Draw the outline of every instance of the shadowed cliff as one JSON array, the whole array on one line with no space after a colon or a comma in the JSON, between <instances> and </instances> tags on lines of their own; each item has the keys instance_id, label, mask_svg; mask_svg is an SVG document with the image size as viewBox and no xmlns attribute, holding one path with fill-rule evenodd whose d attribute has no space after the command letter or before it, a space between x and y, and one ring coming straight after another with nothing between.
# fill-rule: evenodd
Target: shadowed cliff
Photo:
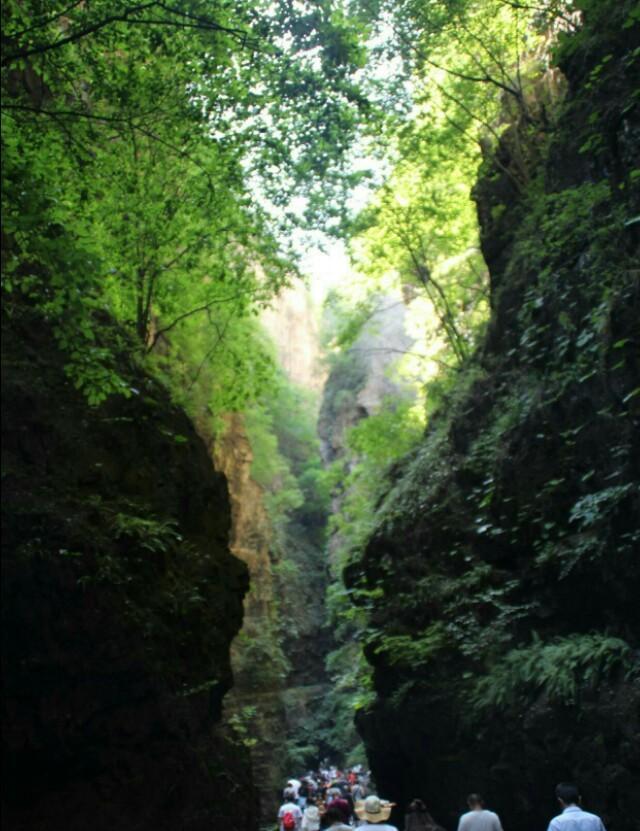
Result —
<instances>
[{"instance_id":1,"label":"shadowed cliff","mask_svg":"<svg viewBox=\"0 0 640 831\"><path fill-rule=\"evenodd\" d=\"M557 780L579 780L587 807L602 814L608 829L632 831L638 811L640 681L637 672L640 635L636 605L639 587L639 365L638 179L636 165L640 134L635 96L639 27L629 24L631 3L588 4L582 29L563 38L558 58L569 87L555 125L536 130L523 121L512 125L484 166L476 191L484 255L491 273L492 314L484 347L466 369L429 427L421 447L393 470L388 493L380 504L377 525L361 560L347 567L347 584L368 599L370 630L366 654L374 669L375 703L357 719L381 794L402 804L420 795L440 822L452 827L469 790L483 791L507 828L534 831L557 812L552 790ZM514 148L529 145L525 179Z\"/></svg>"},{"instance_id":2,"label":"shadowed cliff","mask_svg":"<svg viewBox=\"0 0 640 831\"><path fill-rule=\"evenodd\" d=\"M249 830L257 821L247 754L216 729L223 696L232 683L228 648L242 621L242 599L248 585L246 567L228 552L230 512L225 478L213 469L208 453L185 414L171 403L167 392L155 381L123 360L119 370L132 386L130 398L114 396L98 407L89 407L64 374L64 356L55 348L48 323L28 309L14 306L3 324L3 671L5 686L4 820L14 829L212 828L212 821Z\"/></svg>"}]
</instances>

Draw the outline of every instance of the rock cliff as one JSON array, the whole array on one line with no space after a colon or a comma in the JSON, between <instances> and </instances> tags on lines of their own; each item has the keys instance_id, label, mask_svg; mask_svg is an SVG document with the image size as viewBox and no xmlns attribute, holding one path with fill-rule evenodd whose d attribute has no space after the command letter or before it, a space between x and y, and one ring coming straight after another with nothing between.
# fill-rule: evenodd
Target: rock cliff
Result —
<instances>
[{"instance_id":1,"label":"rock cliff","mask_svg":"<svg viewBox=\"0 0 640 831\"><path fill-rule=\"evenodd\" d=\"M165 829L256 828L257 816L247 755L218 728L223 696L231 685L230 644L242 622L242 599L248 585L246 567L228 551L230 512L225 477L213 468L205 446L184 413L171 403L168 393L148 375L123 360L120 370L131 386L130 398L113 396L100 406L89 407L64 373L65 357L56 349L48 323L25 305L3 321L3 537L4 819L12 829Z\"/></svg>"},{"instance_id":2,"label":"rock cliff","mask_svg":"<svg viewBox=\"0 0 640 831\"><path fill-rule=\"evenodd\" d=\"M476 189L483 252L491 273L491 317L486 343L430 425L421 447L394 470L374 533L361 560L348 568L348 584L369 594L371 636L365 652L374 669L376 700L358 722L381 793L403 805L416 796L426 799L438 821L452 828L469 790L483 791L508 828L529 831L544 827L556 810L552 787L559 780L579 780L588 803L614 831L633 831L638 813L640 680L637 673L640 638L637 596L640 589L639 360L640 285L638 235L639 198L637 156L640 139L636 92L639 33L628 3L584 3L584 23L574 34L564 36L557 56L569 88L554 126L538 131L516 124L506 131L495 156L487 159ZM511 152L514 130L533 144L527 181L518 180Z\"/></svg>"},{"instance_id":3,"label":"rock cliff","mask_svg":"<svg viewBox=\"0 0 640 831\"><path fill-rule=\"evenodd\" d=\"M316 515L312 504L303 505L281 518L268 510L269 494L254 478L254 450L243 416L235 414L226 418L226 429L214 440L206 439L217 467L228 477L232 513L231 549L248 567L252 585L245 599L243 627L231 650L235 684L225 703L225 716L239 728L251 750L255 780L259 787L263 823L272 822L280 803L283 785L305 762L305 753L296 749L306 738L306 728L326 689L323 659L327 648L324 609L326 578L323 549L324 517ZM281 292L268 312L263 313L262 324L274 342L278 366L295 399L296 413L288 413L296 432L303 422L315 425L315 393L322 387L323 375L319 360L319 341L315 311L308 290L301 284ZM308 459L298 458L297 437L287 436L282 424L274 424L277 452L283 456L300 485Z\"/></svg>"},{"instance_id":4,"label":"rock cliff","mask_svg":"<svg viewBox=\"0 0 640 831\"><path fill-rule=\"evenodd\" d=\"M345 432L360 420L378 411L387 397L396 399L412 395L410 387L393 375L392 369L403 352L410 349L413 342L406 329L406 308L404 302L397 297L389 295L378 297L379 308L362 330L352 346L335 360L325 384L319 418L318 430L322 443L324 461L328 464L345 454Z\"/></svg>"},{"instance_id":5,"label":"rock cliff","mask_svg":"<svg viewBox=\"0 0 640 831\"><path fill-rule=\"evenodd\" d=\"M231 551L246 564L250 574L251 588L245 598L243 628L232 647L235 687L225 701L225 717L248 732L254 776L259 788L261 814L266 820L277 812L278 795L287 774L284 756L278 749L286 732L286 718L282 699L286 661L281 647L276 599L277 592L272 551L273 529L264 504L264 490L250 477L253 454L241 414L227 416L226 428L220 437L210 443L210 450L218 468L227 475L232 510Z\"/></svg>"},{"instance_id":6,"label":"rock cliff","mask_svg":"<svg viewBox=\"0 0 640 831\"><path fill-rule=\"evenodd\" d=\"M283 289L275 299L272 306L264 311L261 316L261 321L276 345L280 365L290 380L300 387L320 393L326 377L320 361L319 326L312 296L304 284L297 283L290 287Z\"/></svg>"}]
</instances>

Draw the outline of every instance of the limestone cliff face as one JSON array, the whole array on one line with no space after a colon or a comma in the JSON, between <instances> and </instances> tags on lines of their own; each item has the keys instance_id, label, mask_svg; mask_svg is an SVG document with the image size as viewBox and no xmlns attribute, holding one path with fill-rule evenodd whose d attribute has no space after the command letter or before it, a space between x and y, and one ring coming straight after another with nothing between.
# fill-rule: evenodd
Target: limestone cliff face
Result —
<instances>
[{"instance_id":1,"label":"limestone cliff face","mask_svg":"<svg viewBox=\"0 0 640 831\"><path fill-rule=\"evenodd\" d=\"M3 321L3 537L4 819L12 829L165 829L256 828L257 819L248 758L218 726L223 696L231 685L230 644L242 622L242 599L248 585L246 568L229 550L230 510L225 477L213 468L206 448L186 416L157 382L123 359L120 371L134 390L130 398L113 397L98 407L89 407L64 373L65 358L55 347L47 321L13 303L11 318ZM247 795L245 802L229 798L236 786Z\"/></svg>"},{"instance_id":2,"label":"limestone cliff face","mask_svg":"<svg viewBox=\"0 0 640 831\"><path fill-rule=\"evenodd\" d=\"M225 430L208 445L216 465L227 476L232 510L231 551L249 567L251 587L245 599L243 628L232 649L235 686L225 701L226 716L231 720L240 721L252 743L251 751L255 778L259 785L263 822L271 822L277 810L284 782L294 772L288 767L287 742L296 738L323 690L321 631L324 623L323 603L324 599L323 552L315 549L317 529L306 528L304 518L296 515L277 535L265 506L265 492L251 477L253 453L241 414L227 416ZM319 359L318 329L315 310L305 286L299 285L281 293L270 310L263 315L262 323L275 342L279 364L291 382L307 391L318 392L323 380ZM308 554L309 547L313 548L312 558L318 561L319 575L301 574L305 590L299 591L297 581L278 579L277 567L295 568L302 551ZM295 620L295 635L288 631L286 621ZM287 456L287 447L281 447L280 452Z\"/></svg>"},{"instance_id":3,"label":"limestone cliff face","mask_svg":"<svg viewBox=\"0 0 640 831\"><path fill-rule=\"evenodd\" d=\"M283 737L286 733L286 719L282 699L284 684L284 659L280 645L278 611L275 595L274 564L271 550L273 531L264 504L264 491L251 477L252 451L240 414L227 416L225 431L209 446L217 467L225 473L229 485L232 519L230 548L247 565L250 576L250 589L245 598L243 628L232 648L232 662L234 674L234 688L225 701L226 718L245 720L252 744L251 753L254 777L260 791L261 813L265 820L273 817L277 808L277 797L286 773L282 751Z\"/></svg>"},{"instance_id":4,"label":"limestone cliff face","mask_svg":"<svg viewBox=\"0 0 640 831\"><path fill-rule=\"evenodd\" d=\"M231 523L230 546L232 552L248 566L251 577L250 589L245 598L243 626L253 628L271 617L274 590L270 549L272 533L271 525L264 506L264 494L262 488L251 478L252 450L243 424L242 415L234 414L226 417L226 425L220 437L210 444L210 450L217 466L227 477L231 507ZM238 670L236 666L235 675L238 682Z\"/></svg>"},{"instance_id":5,"label":"limestone cliff face","mask_svg":"<svg viewBox=\"0 0 640 831\"><path fill-rule=\"evenodd\" d=\"M392 374L392 370L402 353L411 348L413 341L407 331L406 322L406 306L398 297L380 297L380 310L362 332L349 350L337 358L329 374L323 394L319 417L318 431L321 440L324 463L328 465L339 459L345 459L348 468L352 463L346 443L346 432L361 420L378 412L387 397L398 400L414 393ZM339 534L333 533L328 543L330 561L335 565L336 553L340 546ZM335 515L339 512L343 497L341 493L333 493L331 509Z\"/></svg>"},{"instance_id":6,"label":"limestone cliff face","mask_svg":"<svg viewBox=\"0 0 640 831\"><path fill-rule=\"evenodd\" d=\"M261 321L276 344L280 365L292 382L303 388L317 392L321 392L325 379L325 374L320 361L318 319L310 291L299 281L294 286L282 290L275 299L271 308L262 313Z\"/></svg>"},{"instance_id":7,"label":"limestone cliff face","mask_svg":"<svg viewBox=\"0 0 640 831\"><path fill-rule=\"evenodd\" d=\"M410 349L413 341L406 329L406 305L398 298L393 296L379 297L379 310L365 327L353 345L333 366L324 389L319 419L319 434L322 441L324 462L330 463L345 453L345 432L361 419L377 412L386 397L399 398L412 395L411 391L389 373L392 367L406 350Z\"/></svg>"},{"instance_id":8,"label":"limestone cliff face","mask_svg":"<svg viewBox=\"0 0 640 831\"><path fill-rule=\"evenodd\" d=\"M444 827L452 827L469 790L483 791L507 828L529 831L544 827L556 810L552 788L560 780L579 780L589 805L616 831L633 831L640 811L639 680L637 672L640 517L638 466L640 433L638 323L640 316L637 150L640 140L636 95L639 28L629 24L632 3L585 3L584 28L566 38L560 53L569 91L552 133L528 134L537 144L528 187L515 187L508 130L494 159L488 159L476 191L484 255L491 272L492 314L485 346L431 425L421 446L395 470L362 560L349 569L349 584L379 590L370 608L371 641L366 654L374 670L376 703L358 719L375 777L384 795L403 805L416 796L424 797Z\"/></svg>"}]
</instances>

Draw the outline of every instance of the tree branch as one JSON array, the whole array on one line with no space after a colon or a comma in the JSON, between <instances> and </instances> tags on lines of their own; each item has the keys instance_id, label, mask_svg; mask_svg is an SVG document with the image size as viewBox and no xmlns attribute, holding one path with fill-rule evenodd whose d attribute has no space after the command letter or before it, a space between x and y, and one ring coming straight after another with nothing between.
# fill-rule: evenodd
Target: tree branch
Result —
<instances>
[{"instance_id":1,"label":"tree branch","mask_svg":"<svg viewBox=\"0 0 640 831\"><path fill-rule=\"evenodd\" d=\"M37 54L42 54L80 40L87 36L95 33L115 22L127 22L131 15L156 5L156 0L150 2L131 7L119 13L107 17L56 41L33 46L5 56L2 60L2 65L7 65L15 61L27 58Z\"/></svg>"},{"instance_id":2,"label":"tree branch","mask_svg":"<svg viewBox=\"0 0 640 831\"><path fill-rule=\"evenodd\" d=\"M217 348L223 340L234 314L230 314L227 318L221 330L217 323L213 322L214 327L216 328L217 338L213 345L207 352L200 363L187 389L189 393L197 381L205 365L209 360Z\"/></svg>"},{"instance_id":3,"label":"tree branch","mask_svg":"<svg viewBox=\"0 0 640 831\"><path fill-rule=\"evenodd\" d=\"M449 341L458 359L462 362L466 359L468 352L464 341L457 327L454 316L444 289L433 278L428 269L420 259L410 241L401 228L397 228L396 233L408 252L413 265L415 276L427 291L435 310L446 333ZM442 309L432 296L428 286L433 286L440 298Z\"/></svg>"},{"instance_id":4,"label":"tree branch","mask_svg":"<svg viewBox=\"0 0 640 831\"><path fill-rule=\"evenodd\" d=\"M206 311L215 306L238 299L244 295L254 293L251 291L240 292L223 298L217 298L178 315L173 321L162 328L157 330L151 344L146 351L151 352L160 338L169 331L173 329L180 322L192 316L201 312Z\"/></svg>"},{"instance_id":5,"label":"tree branch","mask_svg":"<svg viewBox=\"0 0 640 831\"><path fill-rule=\"evenodd\" d=\"M449 68L438 63L427 57L423 50L419 47L408 41L402 32L396 31L397 36L413 51L420 60L436 69L463 80L476 83L491 84L515 97L520 101L522 96L520 91L513 88L499 80L491 76L485 71L483 75L479 76L472 75Z\"/></svg>"},{"instance_id":6,"label":"tree branch","mask_svg":"<svg viewBox=\"0 0 640 831\"><path fill-rule=\"evenodd\" d=\"M444 97L448 98L460 107L469 117L482 125L494 138L499 146L500 140L500 136L491 124L476 114L462 101L448 91L442 85L435 83L436 86ZM492 159L497 166L508 176L519 191L523 188L523 182L517 178L514 172L501 163L496 154L494 154ZM520 171L523 175L524 182L527 180L526 171Z\"/></svg>"},{"instance_id":7,"label":"tree branch","mask_svg":"<svg viewBox=\"0 0 640 831\"><path fill-rule=\"evenodd\" d=\"M43 28L56 22L56 21L70 13L75 8L83 4L86 0L77 0L61 11L39 22L35 23L31 26L21 31L9 33L8 37L11 39L17 39L39 28Z\"/></svg>"},{"instance_id":8,"label":"tree branch","mask_svg":"<svg viewBox=\"0 0 640 831\"><path fill-rule=\"evenodd\" d=\"M186 151L172 144L151 131L132 121L130 117L118 116L103 116L78 110L51 110L18 104L4 104L0 105L2 109L29 112L40 115L45 115L55 120L62 118L77 118L99 122L107 124L127 125L156 142L167 148L180 157L189 160L204 173L208 180L209 186L213 189L213 178L205 166Z\"/></svg>"},{"instance_id":9,"label":"tree branch","mask_svg":"<svg viewBox=\"0 0 640 831\"><path fill-rule=\"evenodd\" d=\"M417 357L424 360L433 361L445 369L450 370L457 370L456 366L449 364L442 360L434 356L427 355L409 350L404 350L396 348L386 347L354 347L349 348L349 352L370 353L389 353L407 355Z\"/></svg>"},{"instance_id":10,"label":"tree branch","mask_svg":"<svg viewBox=\"0 0 640 831\"><path fill-rule=\"evenodd\" d=\"M131 6L117 13L110 15L52 42L42 43L6 55L2 60L2 65L8 65L18 60L25 59L34 55L41 55L83 39L115 23L121 22L129 24L162 25L170 25L180 28L196 28L201 30L222 32L230 35L240 42L243 47L248 43L248 32L241 30L223 26L215 21L207 18L200 18L176 9L154 0L149 2ZM160 8L178 16L181 20L155 20L135 17L140 13L155 8Z\"/></svg>"}]
</instances>

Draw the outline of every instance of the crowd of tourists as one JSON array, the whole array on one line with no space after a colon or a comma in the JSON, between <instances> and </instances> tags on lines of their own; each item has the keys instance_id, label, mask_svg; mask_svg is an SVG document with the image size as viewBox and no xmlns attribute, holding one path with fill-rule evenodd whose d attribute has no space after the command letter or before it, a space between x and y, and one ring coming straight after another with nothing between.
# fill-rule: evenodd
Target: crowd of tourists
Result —
<instances>
[{"instance_id":1,"label":"crowd of tourists","mask_svg":"<svg viewBox=\"0 0 640 831\"><path fill-rule=\"evenodd\" d=\"M288 781L283 794L283 802L278 813L279 831L319 831L324 828L333 831L352 831L357 828L361 831L398 831L397 827L388 823L395 803L382 799L371 791L372 785L370 773L359 766L344 772L334 768L325 768ZM606 831L599 816L582 810L579 788L572 783L562 783L557 786L555 794L562 812L550 821L547 831ZM482 796L474 793L467 797L468 810L459 819L456 831L504 831L498 814L486 808ZM424 801L416 798L405 808L404 831L446 831L432 817Z\"/></svg>"}]
</instances>

